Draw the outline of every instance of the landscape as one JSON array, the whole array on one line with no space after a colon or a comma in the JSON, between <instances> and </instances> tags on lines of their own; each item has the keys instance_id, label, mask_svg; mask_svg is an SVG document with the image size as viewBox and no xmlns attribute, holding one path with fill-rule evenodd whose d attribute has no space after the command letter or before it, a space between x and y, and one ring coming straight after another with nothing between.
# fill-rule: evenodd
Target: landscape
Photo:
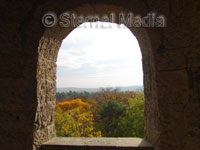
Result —
<instances>
[{"instance_id":1,"label":"landscape","mask_svg":"<svg viewBox=\"0 0 200 150\"><path fill-rule=\"evenodd\" d=\"M134 87L114 88L98 88L100 89L93 88L89 89L79 88L69 88L57 89L56 98L57 102L54 113L55 117L55 123L56 135L62 137L139 137L144 138L144 95L142 86L132 86Z\"/></svg>"}]
</instances>

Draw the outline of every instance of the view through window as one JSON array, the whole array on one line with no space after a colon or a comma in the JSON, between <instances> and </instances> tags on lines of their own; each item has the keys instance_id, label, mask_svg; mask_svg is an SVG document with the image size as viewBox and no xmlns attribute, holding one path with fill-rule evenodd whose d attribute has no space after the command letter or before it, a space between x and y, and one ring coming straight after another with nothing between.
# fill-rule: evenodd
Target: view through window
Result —
<instances>
[{"instance_id":1,"label":"view through window","mask_svg":"<svg viewBox=\"0 0 200 150\"><path fill-rule=\"evenodd\" d=\"M57 90L56 97L57 103L55 109L55 124L57 136L70 137L144 137L144 103L143 82L142 61L141 52L137 40L130 30L123 25L119 25L115 24L98 22L99 23L84 23L72 31L63 42L58 55L57 64Z\"/></svg>"}]
</instances>

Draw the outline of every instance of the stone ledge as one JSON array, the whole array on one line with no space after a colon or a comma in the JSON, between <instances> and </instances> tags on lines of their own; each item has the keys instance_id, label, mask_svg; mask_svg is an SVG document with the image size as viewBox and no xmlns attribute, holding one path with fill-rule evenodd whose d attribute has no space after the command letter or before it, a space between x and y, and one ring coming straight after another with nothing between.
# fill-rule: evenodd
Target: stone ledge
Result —
<instances>
[{"instance_id":1,"label":"stone ledge","mask_svg":"<svg viewBox=\"0 0 200 150\"><path fill-rule=\"evenodd\" d=\"M98 138L74 137L70 138L62 137L56 137L43 144L40 149L43 150L153 150L153 145L148 142L140 138Z\"/></svg>"}]
</instances>

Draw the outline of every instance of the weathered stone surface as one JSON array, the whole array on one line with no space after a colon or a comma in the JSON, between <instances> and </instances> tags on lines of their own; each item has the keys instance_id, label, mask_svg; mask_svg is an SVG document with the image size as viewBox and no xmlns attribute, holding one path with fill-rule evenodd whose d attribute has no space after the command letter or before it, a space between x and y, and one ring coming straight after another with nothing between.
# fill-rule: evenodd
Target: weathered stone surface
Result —
<instances>
[{"instance_id":1,"label":"weathered stone surface","mask_svg":"<svg viewBox=\"0 0 200 150\"><path fill-rule=\"evenodd\" d=\"M0 66L1 70L0 79L0 137L1 150L32 150L30 149L38 150L41 144L47 141L55 136L54 127L53 110L55 105L56 83L56 62L58 51L63 40L73 29L73 27L65 28L58 26L51 28L45 28L42 24L41 18L46 11L54 11L58 15L66 11L73 11L84 16L97 14L102 15L112 12L118 13L122 11L126 13L131 12L143 16L152 11L166 16L167 24L165 28L129 28L137 38L140 45L143 58L144 86L145 92L145 139L152 143L156 150L199 150L200 148L200 75L200 30L199 26L200 14L200 2L196 0L187 0L183 1L179 0L170 1L154 0L149 1L133 0L114 0L97 0L93 1L87 0L80 0L32 1L14 1L2 1L0 6L1 18L2 22L0 25ZM120 22L116 18L115 23Z\"/></svg>"},{"instance_id":2,"label":"weathered stone surface","mask_svg":"<svg viewBox=\"0 0 200 150\"><path fill-rule=\"evenodd\" d=\"M153 145L148 142L140 138L87 138L81 137L83 138L54 138L51 140L47 142L42 145L41 150L59 150L70 149L74 150L79 149L83 149L87 150L93 149L98 150L102 149L113 150L117 149L122 150L153 150Z\"/></svg>"}]
</instances>

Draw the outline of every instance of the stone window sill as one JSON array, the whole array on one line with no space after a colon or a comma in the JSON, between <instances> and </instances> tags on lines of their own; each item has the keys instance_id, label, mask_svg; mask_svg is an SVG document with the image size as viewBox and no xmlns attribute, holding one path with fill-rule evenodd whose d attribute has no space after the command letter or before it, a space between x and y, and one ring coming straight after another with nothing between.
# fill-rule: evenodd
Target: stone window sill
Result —
<instances>
[{"instance_id":1,"label":"stone window sill","mask_svg":"<svg viewBox=\"0 0 200 150\"><path fill-rule=\"evenodd\" d=\"M56 137L52 139L45 143L41 146L41 150L153 150L153 145L143 139L139 138L97 138L77 137L67 138L65 137Z\"/></svg>"}]
</instances>

